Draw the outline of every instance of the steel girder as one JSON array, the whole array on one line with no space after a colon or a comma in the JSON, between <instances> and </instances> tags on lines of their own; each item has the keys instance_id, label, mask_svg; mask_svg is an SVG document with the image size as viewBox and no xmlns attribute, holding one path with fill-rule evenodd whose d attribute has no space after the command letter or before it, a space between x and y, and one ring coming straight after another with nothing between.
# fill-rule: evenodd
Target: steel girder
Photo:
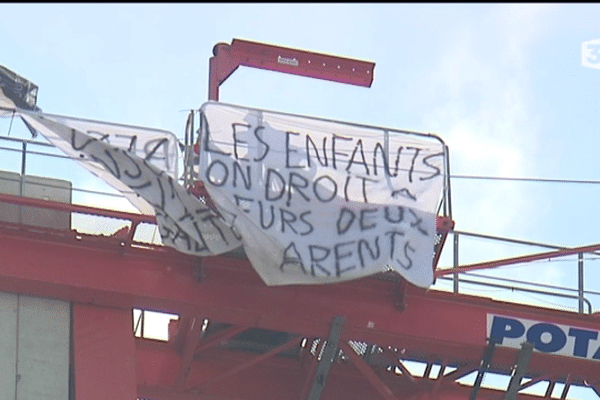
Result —
<instances>
[{"instance_id":1,"label":"steel girder","mask_svg":"<svg viewBox=\"0 0 600 400\"><path fill-rule=\"evenodd\" d=\"M314 381L319 350L308 351L306 345L318 338L323 342L331 328L332 316L345 316L345 325L340 337L341 356L331 366L321 398L465 399L472 388L457 383L458 378L478 370L486 344L486 316L490 313L599 330L599 317L494 301L483 298L421 289L395 281L368 278L334 285L266 287L246 260L212 257L202 259L202 281L197 280L198 259L164 248L133 243L128 235L102 237L6 223L0 227L0 290L71 301L74 305L74 360L75 380L85 389L85 380L100 376L133 380L126 388L136 387L138 397L162 399L227 399L304 398ZM102 338L108 360L134 360L135 379L130 373L110 373L115 367L86 359L90 343L95 343L84 328L95 321L102 332L122 331L125 320L131 333L131 308L149 309L181 315L168 343L151 343L141 338L124 343L115 341L119 336ZM528 364L526 376L538 381L558 382L598 384L600 366L596 361L534 352ZM518 350L498 347L490 363L490 370L509 373L518 359ZM254 335L281 335L286 341L265 341L268 347L257 350L248 345L234 345L250 332ZM428 373L423 377L412 374L404 364L406 359L422 361ZM457 369L440 378L429 376L433 366L447 365ZM502 398L502 393L482 388L477 398ZM223 330L204 333L198 323L205 320ZM347 343L380 349L376 352L357 351ZM102 317L89 319L95 309ZM400 296L405 308L397 307Z\"/></svg>"}]
</instances>

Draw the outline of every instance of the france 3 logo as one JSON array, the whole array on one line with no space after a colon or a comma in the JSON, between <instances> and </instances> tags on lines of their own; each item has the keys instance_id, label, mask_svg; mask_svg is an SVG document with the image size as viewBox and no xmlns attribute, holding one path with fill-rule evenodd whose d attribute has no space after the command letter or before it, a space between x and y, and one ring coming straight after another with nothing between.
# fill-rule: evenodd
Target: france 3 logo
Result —
<instances>
[{"instance_id":1,"label":"france 3 logo","mask_svg":"<svg viewBox=\"0 0 600 400\"><path fill-rule=\"evenodd\" d=\"M582 42L581 61L582 66L589 68L600 69L600 37L599 39L589 40L591 41Z\"/></svg>"}]
</instances>

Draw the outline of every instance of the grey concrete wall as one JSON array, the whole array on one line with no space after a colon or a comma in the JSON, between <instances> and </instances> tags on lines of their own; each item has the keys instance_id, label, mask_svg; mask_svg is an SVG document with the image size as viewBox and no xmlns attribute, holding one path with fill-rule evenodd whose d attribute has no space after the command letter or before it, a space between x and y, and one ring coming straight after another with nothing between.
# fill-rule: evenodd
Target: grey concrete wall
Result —
<instances>
[{"instance_id":1,"label":"grey concrete wall","mask_svg":"<svg viewBox=\"0 0 600 400\"><path fill-rule=\"evenodd\" d=\"M0 399L5 399L10 400L15 399L16 386L17 329L18 301L18 295L0 292Z\"/></svg>"},{"instance_id":2,"label":"grey concrete wall","mask_svg":"<svg viewBox=\"0 0 600 400\"><path fill-rule=\"evenodd\" d=\"M23 178L23 185L21 188L21 175L17 173L5 171L0 171L0 193L13 195L17 196L22 194L25 197L69 203L72 201L72 185L69 181L57 179L27 175ZM0 220L13 223L19 223L50 228L71 230L71 213L69 212L50 210L42 208L21 206L14 204L0 203Z\"/></svg>"},{"instance_id":3,"label":"grey concrete wall","mask_svg":"<svg viewBox=\"0 0 600 400\"><path fill-rule=\"evenodd\" d=\"M0 171L0 193L12 195L16 196L20 195L20 174L6 171ZM12 223L19 223L20 217L20 205L5 203L0 202L0 220Z\"/></svg>"},{"instance_id":4,"label":"grey concrete wall","mask_svg":"<svg viewBox=\"0 0 600 400\"><path fill-rule=\"evenodd\" d=\"M70 323L71 313L69 302L39 298L0 292L0 400L69 400ZM25 176L21 187L21 176L17 173L0 171L0 193L71 203L71 183L67 181L33 176ZM0 220L59 229L71 229L71 212L60 212L39 208L0 203Z\"/></svg>"},{"instance_id":5,"label":"grey concrete wall","mask_svg":"<svg viewBox=\"0 0 600 400\"><path fill-rule=\"evenodd\" d=\"M70 305L68 302L4 293L0 293L0 399L17 400L69 400L69 391Z\"/></svg>"}]
</instances>

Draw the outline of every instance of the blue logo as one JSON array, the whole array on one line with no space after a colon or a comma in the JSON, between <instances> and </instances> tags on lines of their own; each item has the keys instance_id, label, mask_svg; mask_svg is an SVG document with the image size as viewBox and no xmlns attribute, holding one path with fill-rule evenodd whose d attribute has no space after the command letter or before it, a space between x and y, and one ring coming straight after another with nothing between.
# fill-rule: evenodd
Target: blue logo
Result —
<instances>
[{"instance_id":1,"label":"blue logo","mask_svg":"<svg viewBox=\"0 0 600 400\"><path fill-rule=\"evenodd\" d=\"M496 345L515 348L520 348L522 343L526 341L531 342L534 346L534 350L541 352L571 357L578 357L593 360L600 360L600 344L598 331L545 322L487 314L488 337L496 343Z\"/></svg>"}]
</instances>

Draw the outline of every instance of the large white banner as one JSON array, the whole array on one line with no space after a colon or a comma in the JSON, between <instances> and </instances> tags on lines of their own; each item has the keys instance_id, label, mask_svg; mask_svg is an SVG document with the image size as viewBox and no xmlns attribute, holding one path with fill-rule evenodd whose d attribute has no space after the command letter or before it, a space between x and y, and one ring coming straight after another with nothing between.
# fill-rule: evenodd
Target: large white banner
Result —
<instances>
[{"instance_id":1,"label":"large white banner","mask_svg":"<svg viewBox=\"0 0 600 400\"><path fill-rule=\"evenodd\" d=\"M187 192L176 180L176 158L175 143L167 136L153 136L151 131L146 138L142 129L137 131L137 142L134 135L126 138L123 126L80 120L40 113L33 113L19 110L18 114L29 124L65 152L81 162L88 169L117 188L123 187L126 192L132 192L132 199L140 204L143 199L156 215L162 243L185 253L206 256L224 253L240 246L241 242L219 216L209 209L205 203Z\"/></svg>"},{"instance_id":2,"label":"large white banner","mask_svg":"<svg viewBox=\"0 0 600 400\"><path fill-rule=\"evenodd\" d=\"M67 154L82 162L83 166L128 195L143 211L156 213L163 243L185 253L206 256L224 253L243 245L249 260L267 285L334 283L354 279L387 270L395 270L416 286L429 287L433 282L432 264L436 231L436 213L441 197L444 179L444 148L440 140L424 135L252 109L210 102L201 107L201 144L199 174L220 214L217 214L177 182L177 140L170 132L79 119L16 109L17 114Z\"/></svg>"},{"instance_id":3,"label":"large white banner","mask_svg":"<svg viewBox=\"0 0 600 400\"><path fill-rule=\"evenodd\" d=\"M199 170L208 192L227 223L240 235L246 252L253 266L268 285L331 283L359 278L389 269L395 270L416 286L427 287L433 283L433 258L437 208L441 199L444 176L444 150L441 142L422 135L244 108L209 101L201 107L202 125L202 138Z\"/></svg>"},{"instance_id":4,"label":"large white banner","mask_svg":"<svg viewBox=\"0 0 600 400\"><path fill-rule=\"evenodd\" d=\"M28 114L22 111L21 115L25 121L35 128L41 126L36 122L40 118L56 123L61 126L75 130L86 135L82 136L73 134L61 135L55 129L39 128L47 140L66 154L80 161L82 166L124 194L142 213L151 215L155 213L154 208L145 200L135 193L119 179L118 165L109 159L99 158L88 151L88 147L93 141L97 140L109 146L126 150L127 154L145 160L149 163L173 178L178 179L178 141L176 136L168 131L78 118L44 113ZM38 114L38 118L30 117Z\"/></svg>"}]
</instances>

